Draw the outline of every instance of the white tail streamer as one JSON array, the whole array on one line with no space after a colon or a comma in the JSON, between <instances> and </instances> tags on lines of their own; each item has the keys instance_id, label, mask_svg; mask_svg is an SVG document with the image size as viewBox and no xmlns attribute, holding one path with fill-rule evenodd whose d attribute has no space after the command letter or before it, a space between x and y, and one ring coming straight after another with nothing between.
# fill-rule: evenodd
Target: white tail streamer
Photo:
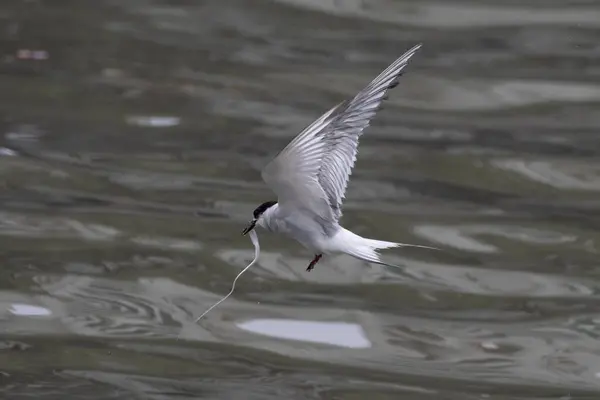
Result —
<instances>
[{"instance_id":1,"label":"white tail streamer","mask_svg":"<svg viewBox=\"0 0 600 400\"><path fill-rule=\"evenodd\" d=\"M260 251L260 247L258 237L254 229L248 233L255 248L254 259L240 272L238 274L233 281L231 289L227 295L226 295L210 307L195 320L195 324L196 323L217 306L224 301L234 293L235 287L237 281L243 273L247 271L250 267L256 263L259 257Z\"/></svg>"}]
</instances>

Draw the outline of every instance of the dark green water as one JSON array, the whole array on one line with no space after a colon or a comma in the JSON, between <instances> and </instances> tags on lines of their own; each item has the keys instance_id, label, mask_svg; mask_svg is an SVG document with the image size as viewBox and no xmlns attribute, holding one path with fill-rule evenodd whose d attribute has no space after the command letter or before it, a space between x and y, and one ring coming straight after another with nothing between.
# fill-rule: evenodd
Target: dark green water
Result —
<instances>
[{"instance_id":1,"label":"dark green water","mask_svg":"<svg viewBox=\"0 0 600 400\"><path fill-rule=\"evenodd\" d=\"M0 4L0 253L0 397L8 399L244 399L567 400L600 398L600 3L592 1L358 0L111 0L13 0ZM252 259L252 245L240 232L255 206L274 197L260 180L260 168L299 131L331 106L355 93L399 55L418 42L425 44L365 136L347 195L343 225L363 236L442 247L444 253L412 249L388 251L385 260L405 266L394 271L341 256L323 259L311 274L303 271L312 256L292 241L260 233L262 253L259 265L240 280L235 296L197 325L193 319L228 290L234 276Z\"/></svg>"}]
</instances>

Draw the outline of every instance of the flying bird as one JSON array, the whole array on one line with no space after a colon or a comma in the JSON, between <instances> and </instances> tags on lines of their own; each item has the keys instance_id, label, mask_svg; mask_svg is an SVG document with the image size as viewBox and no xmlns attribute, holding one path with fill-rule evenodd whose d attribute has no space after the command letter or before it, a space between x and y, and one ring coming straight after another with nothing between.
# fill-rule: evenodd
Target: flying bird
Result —
<instances>
[{"instance_id":1,"label":"flying bird","mask_svg":"<svg viewBox=\"0 0 600 400\"><path fill-rule=\"evenodd\" d=\"M265 201L254 210L252 220L241 234L245 235L258 225L273 233L282 234L297 241L313 253L314 257L307 267L307 271L312 270L324 254L335 254L344 253L367 262L388 265L380 260L378 250L405 246L428 247L364 238L342 227L339 222L342 215L342 204L347 186L357 155L359 139L377 112L388 90L398 85L398 80L411 58L420 48L420 44L409 50L395 61L353 98L340 103L328 111L306 128L287 145L261 172L262 178L277 196L277 201Z\"/></svg>"}]
</instances>

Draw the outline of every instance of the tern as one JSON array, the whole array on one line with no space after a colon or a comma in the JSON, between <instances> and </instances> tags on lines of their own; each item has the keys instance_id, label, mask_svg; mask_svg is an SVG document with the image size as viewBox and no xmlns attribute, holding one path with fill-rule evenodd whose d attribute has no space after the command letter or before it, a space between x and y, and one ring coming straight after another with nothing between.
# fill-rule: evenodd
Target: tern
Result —
<instances>
[{"instance_id":1,"label":"tern","mask_svg":"<svg viewBox=\"0 0 600 400\"><path fill-rule=\"evenodd\" d=\"M297 241L313 253L314 257L307 268L310 272L324 255L344 253L364 261L390 266L381 261L378 250L406 246L430 248L430 247L363 238L339 225L346 188L357 157L359 139L377 112L389 89L396 87L402 74L410 59L421 48L420 43L409 50L394 62L355 96L334 106L300 133L271 161L262 169L261 176L277 197L277 201L265 201L254 210L252 220L241 234L245 235L254 229L257 225L271 232L284 235Z\"/></svg>"}]
</instances>

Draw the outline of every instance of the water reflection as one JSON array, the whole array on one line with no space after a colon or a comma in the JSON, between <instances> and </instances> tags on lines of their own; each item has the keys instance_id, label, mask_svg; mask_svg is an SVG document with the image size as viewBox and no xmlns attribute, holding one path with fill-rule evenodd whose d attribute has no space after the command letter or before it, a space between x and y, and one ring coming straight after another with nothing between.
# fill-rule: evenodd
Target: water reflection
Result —
<instances>
[{"instance_id":1,"label":"water reflection","mask_svg":"<svg viewBox=\"0 0 600 400\"><path fill-rule=\"evenodd\" d=\"M521 160L498 160L494 162L497 167L518 173L533 181L551 186L557 189L569 190L592 191L596 191L600 190L600 164L581 162L573 160L531 161Z\"/></svg>"},{"instance_id":2,"label":"water reflection","mask_svg":"<svg viewBox=\"0 0 600 400\"><path fill-rule=\"evenodd\" d=\"M27 304L11 304L8 311L12 314L18 316L49 316L52 314L50 310L46 308Z\"/></svg>"},{"instance_id":3,"label":"water reflection","mask_svg":"<svg viewBox=\"0 0 600 400\"><path fill-rule=\"evenodd\" d=\"M237 324L242 329L251 332L277 338L310 342L352 348L367 348L371 347L370 341L366 338L361 325L338 322L302 321L288 320L264 319L258 319L254 320L246 321Z\"/></svg>"},{"instance_id":4,"label":"water reflection","mask_svg":"<svg viewBox=\"0 0 600 400\"><path fill-rule=\"evenodd\" d=\"M165 128L177 126L180 122L180 118L176 117L164 116L130 116L126 118L128 124L144 127L148 127Z\"/></svg>"},{"instance_id":5,"label":"water reflection","mask_svg":"<svg viewBox=\"0 0 600 400\"><path fill-rule=\"evenodd\" d=\"M572 243L578 240L576 236L545 230L516 226L504 225L490 225L475 225L441 226L423 225L415 227L415 233L439 243L469 252L490 253L495 253L500 251L497 247L483 242L474 238L476 236L496 236L519 242L550 246Z\"/></svg>"}]
</instances>

